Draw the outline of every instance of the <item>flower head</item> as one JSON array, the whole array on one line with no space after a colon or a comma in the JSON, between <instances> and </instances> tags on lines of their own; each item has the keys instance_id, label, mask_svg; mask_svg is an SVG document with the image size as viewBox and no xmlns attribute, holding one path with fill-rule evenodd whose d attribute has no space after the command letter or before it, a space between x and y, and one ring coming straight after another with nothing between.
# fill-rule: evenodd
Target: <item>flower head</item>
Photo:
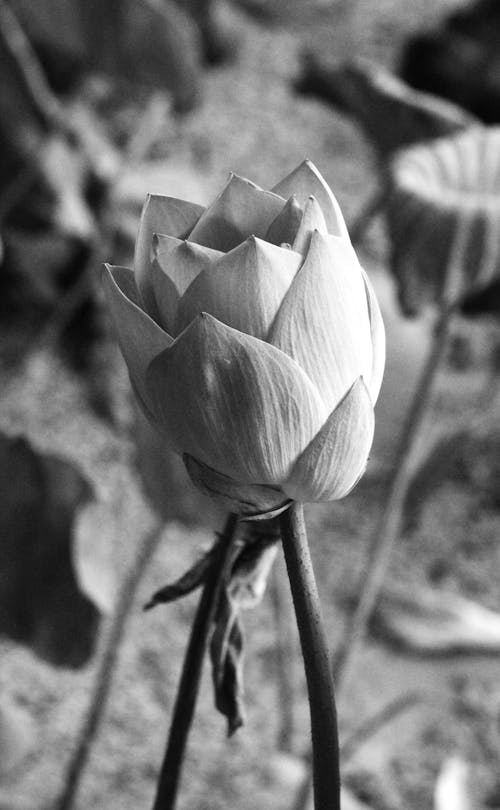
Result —
<instances>
[{"instance_id":1,"label":"flower head","mask_svg":"<svg viewBox=\"0 0 500 810\"><path fill-rule=\"evenodd\" d=\"M371 284L357 261L337 200L314 166L306 161L269 192L233 174L216 200L205 209L192 203L157 195L149 196L143 211L136 247L134 272L122 267L107 267L105 289L134 389L145 413L176 451L183 454L190 475L201 488L226 499L231 508L251 514L268 511L291 500L318 501L340 498L350 490L364 470L373 436L373 408L381 383L384 361L384 334L381 316Z\"/></svg>"}]
</instances>

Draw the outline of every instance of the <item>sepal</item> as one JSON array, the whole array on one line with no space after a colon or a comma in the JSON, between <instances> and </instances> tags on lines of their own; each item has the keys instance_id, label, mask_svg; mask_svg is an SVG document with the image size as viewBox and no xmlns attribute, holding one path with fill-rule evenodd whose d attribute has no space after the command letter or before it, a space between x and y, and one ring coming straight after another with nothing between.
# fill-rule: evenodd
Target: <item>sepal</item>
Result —
<instances>
[{"instance_id":1,"label":"sepal","mask_svg":"<svg viewBox=\"0 0 500 810\"><path fill-rule=\"evenodd\" d=\"M282 490L270 486L254 484L242 484L204 464L188 454L184 454L183 458L188 473L194 485L206 495L216 500L229 511L239 515L246 520L263 520L273 518L280 514L291 505L292 501L285 496Z\"/></svg>"}]
</instances>

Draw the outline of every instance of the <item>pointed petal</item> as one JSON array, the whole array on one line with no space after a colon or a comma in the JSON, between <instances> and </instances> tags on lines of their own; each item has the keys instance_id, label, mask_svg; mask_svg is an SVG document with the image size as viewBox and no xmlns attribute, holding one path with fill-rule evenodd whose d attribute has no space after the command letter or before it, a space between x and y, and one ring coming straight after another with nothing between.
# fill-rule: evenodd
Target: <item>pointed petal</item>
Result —
<instances>
[{"instance_id":1,"label":"pointed petal","mask_svg":"<svg viewBox=\"0 0 500 810\"><path fill-rule=\"evenodd\" d=\"M225 324L260 339L266 339L270 327L300 265L302 258L298 253L280 248L262 240L251 237L224 256L215 267L200 273L188 289L179 304L175 330L176 336L202 311L209 313Z\"/></svg>"},{"instance_id":2,"label":"pointed petal","mask_svg":"<svg viewBox=\"0 0 500 810\"><path fill-rule=\"evenodd\" d=\"M178 306L181 297L192 282L200 272L212 266L224 254L195 244L164 235L155 234L153 238L153 248L156 257L151 266L151 278L157 310L157 320L169 334L177 334L174 330Z\"/></svg>"},{"instance_id":3,"label":"pointed petal","mask_svg":"<svg viewBox=\"0 0 500 810\"><path fill-rule=\"evenodd\" d=\"M362 269L363 278L365 285L367 297L370 322L370 327L372 346L372 366L371 375L366 381L373 405L376 403L381 387L385 365L385 329L382 316L376 295L372 284L366 272Z\"/></svg>"},{"instance_id":4,"label":"pointed petal","mask_svg":"<svg viewBox=\"0 0 500 810\"><path fill-rule=\"evenodd\" d=\"M271 224L265 237L266 241L276 245L280 245L287 243L291 244L294 240L300 225L303 211L295 196L291 196L281 211Z\"/></svg>"},{"instance_id":5,"label":"pointed petal","mask_svg":"<svg viewBox=\"0 0 500 810\"><path fill-rule=\"evenodd\" d=\"M293 243L293 249L302 254L306 254L310 244L312 233L316 230L325 235L327 234L327 229L325 219L321 208L315 197L311 195L307 199L305 204L304 211L300 224Z\"/></svg>"},{"instance_id":6,"label":"pointed petal","mask_svg":"<svg viewBox=\"0 0 500 810\"><path fill-rule=\"evenodd\" d=\"M306 502L335 500L344 497L358 481L365 469L373 439L374 427L374 419L373 408L368 390L360 377L354 384L346 396L329 417L325 424L296 462L289 478L282 486L287 495L295 500Z\"/></svg>"},{"instance_id":7,"label":"pointed petal","mask_svg":"<svg viewBox=\"0 0 500 810\"><path fill-rule=\"evenodd\" d=\"M320 392L329 412L334 409L357 378L362 376L369 381L372 373L372 349L366 295L360 266L350 243L338 237L324 236L316 231L313 235L308 253L302 267L297 273L276 317L268 337L268 342L279 348L295 360L307 373Z\"/></svg>"},{"instance_id":8,"label":"pointed petal","mask_svg":"<svg viewBox=\"0 0 500 810\"><path fill-rule=\"evenodd\" d=\"M150 277L150 267L152 256L152 247L153 233L165 233L177 237L184 237L191 230L204 211L204 207L164 195L150 194L147 198L143 208L135 247L134 264L137 285L146 310L154 319L158 314Z\"/></svg>"},{"instance_id":9,"label":"pointed petal","mask_svg":"<svg viewBox=\"0 0 500 810\"><path fill-rule=\"evenodd\" d=\"M273 192L287 198L295 194L302 206L309 195L314 195L318 201L324 214L328 232L334 235L349 238L347 228L339 205L331 190L319 172L311 161L306 160L273 188Z\"/></svg>"},{"instance_id":10,"label":"pointed petal","mask_svg":"<svg viewBox=\"0 0 500 810\"><path fill-rule=\"evenodd\" d=\"M186 453L239 482L278 485L287 477L295 460L317 432L326 419L326 411L315 388L295 362L268 344L228 327L204 313L197 317L172 345L151 363L147 373L147 387L157 415L167 435L181 453Z\"/></svg>"},{"instance_id":11,"label":"pointed petal","mask_svg":"<svg viewBox=\"0 0 500 810\"><path fill-rule=\"evenodd\" d=\"M155 257L151 265L151 277L156 305L158 313L157 321L169 335L175 335L174 329L180 296L176 286L169 276L164 272Z\"/></svg>"},{"instance_id":12,"label":"pointed petal","mask_svg":"<svg viewBox=\"0 0 500 810\"><path fill-rule=\"evenodd\" d=\"M145 386L145 373L152 359L172 343L172 338L168 335L134 302L132 296L134 280L134 274L128 268L106 265L103 274L103 284L108 304L114 323L120 347L129 371L133 386L137 389L140 398L144 403L147 409L151 410Z\"/></svg>"},{"instance_id":13,"label":"pointed petal","mask_svg":"<svg viewBox=\"0 0 500 810\"><path fill-rule=\"evenodd\" d=\"M208 207L195 226L189 236L190 241L226 252L231 250L251 235L264 238L270 225L285 205L285 200L271 192L265 191L244 178L232 175L219 197Z\"/></svg>"},{"instance_id":14,"label":"pointed petal","mask_svg":"<svg viewBox=\"0 0 500 810\"><path fill-rule=\"evenodd\" d=\"M155 234L153 238L153 248L154 254L161 268L172 279L181 297L195 277L203 270L211 266L224 255L221 251L214 250L188 241L179 239L163 234Z\"/></svg>"}]
</instances>

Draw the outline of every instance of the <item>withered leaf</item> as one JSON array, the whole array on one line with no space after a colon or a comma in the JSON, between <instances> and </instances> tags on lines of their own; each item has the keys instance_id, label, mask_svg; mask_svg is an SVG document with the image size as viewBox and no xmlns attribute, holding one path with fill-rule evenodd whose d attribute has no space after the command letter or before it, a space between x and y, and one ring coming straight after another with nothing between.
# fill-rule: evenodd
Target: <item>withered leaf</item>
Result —
<instances>
[{"instance_id":1,"label":"withered leaf","mask_svg":"<svg viewBox=\"0 0 500 810\"><path fill-rule=\"evenodd\" d=\"M222 596L216 621L216 625L210 645L210 652L215 693L215 706L227 719L228 725L228 737L236 732L245 722L245 713L243 701L243 661L244 639L242 629L237 610L225 591Z\"/></svg>"}]
</instances>

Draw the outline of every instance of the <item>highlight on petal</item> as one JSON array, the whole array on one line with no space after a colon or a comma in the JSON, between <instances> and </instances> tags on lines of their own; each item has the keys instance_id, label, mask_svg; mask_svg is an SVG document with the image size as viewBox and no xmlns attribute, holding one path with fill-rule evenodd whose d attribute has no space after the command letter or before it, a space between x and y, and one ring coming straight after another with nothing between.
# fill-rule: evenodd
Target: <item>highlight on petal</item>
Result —
<instances>
[{"instance_id":1,"label":"highlight on petal","mask_svg":"<svg viewBox=\"0 0 500 810\"><path fill-rule=\"evenodd\" d=\"M151 266L151 278L157 310L157 320L169 334L174 334L175 321L180 298L199 273L213 265L224 254L186 241L163 235L155 234L153 238L153 246L155 258Z\"/></svg>"},{"instance_id":2,"label":"highlight on petal","mask_svg":"<svg viewBox=\"0 0 500 810\"><path fill-rule=\"evenodd\" d=\"M358 481L365 469L373 439L374 427L374 419L373 408L368 391L361 377L354 384L346 396L329 417L325 424L296 462L289 478L282 486L287 495L296 500L307 502L335 500L344 497Z\"/></svg>"},{"instance_id":3,"label":"highlight on petal","mask_svg":"<svg viewBox=\"0 0 500 810\"><path fill-rule=\"evenodd\" d=\"M200 273L192 283L179 303L175 328L176 336L202 311L209 313L225 324L247 334L264 339L302 261L301 255L291 250L286 250L251 236L243 243L228 253L213 267Z\"/></svg>"},{"instance_id":4,"label":"highlight on petal","mask_svg":"<svg viewBox=\"0 0 500 810\"><path fill-rule=\"evenodd\" d=\"M273 192L288 199L292 194L296 195L300 204L304 205L307 198L312 194L316 198L323 212L329 233L349 239L347 228L339 205L329 186L311 161L306 160L273 188Z\"/></svg>"},{"instance_id":5,"label":"highlight on petal","mask_svg":"<svg viewBox=\"0 0 500 810\"><path fill-rule=\"evenodd\" d=\"M299 204L296 197L293 194L288 200L282 210L271 224L266 235L266 241L276 245L281 245L285 243L291 244L295 238L301 222L303 213L302 207Z\"/></svg>"},{"instance_id":6,"label":"highlight on petal","mask_svg":"<svg viewBox=\"0 0 500 810\"><path fill-rule=\"evenodd\" d=\"M373 405L376 403L381 387L385 365L385 348L386 344L385 335L385 329L382 316L376 295L372 284L366 272L362 269L363 278L366 290L370 322L370 326L372 345L372 366L371 375L367 380L367 384Z\"/></svg>"},{"instance_id":7,"label":"highlight on petal","mask_svg":"<svg viewBox=\"0 0 500 810\"><path fill-rule=\"evenodd\" d=\"M242 484L225 475L221 474L185 453L184 462L188 473L195 486L208 496L214 498L229 511L250 519L268 519L279 514L289 506L291 502L280 489L264 485L254 484Z\"/></svg>"},{"instance_id":8,"label":"highlight on petal","mask_svg":"<svg viewBox=\"0 0 500 810\"><path fill-rule=\"evenodd\" d=\"M294 361L275 348L253 337L245 335L224 325L204 312L196 318L168 349L152 361L146 375L147 388L154 406L154 412L170 440L182 454L187 453L203 463L241 483L256 483L277 486L287 478L294 462L325 422L327 412L315 387Z\"/></svg>"},{"instance_id":9,"label":"highlight on petal","mask_svg":"<svg viewBox=\"0 0 500 810\"><path fill-rule=\"evenodd\" d=\"M372 348L366 294L360 267L353 248L347 240L315 232L311 239L310 247L303 265L296 275L278 313L268 336L268 342L282 350L302 367L319 390L329 413L333 410L359 375L371 380L372 368Z\"/></svg>"},{"instance_id":10,"label":"highlight on petal","mask_svg":"<svg viewBox=\"0 0 500 810\"><path fill-rule=\"evenodd\" d=\"M135 248L134 261L134 269L137 285L146 310L155 320L158 314L150 277L150 268L152 257L152 242L154 233L163 233L182 238L193 228L205 209L201 206L171 197L157 194L150 194L147 198L142 211Z\"/></svg>"},{"instance_id":11,"label":"highlight on petal","mask_svg":"<svg viewBox=\"0 0 500 810\"><path fill-rule=\"evenodd\" d=\"M231 175L227 185L216 199L205 211L189 235L189 241L226 252L231 250L252 234L264 239L269 227L285 205L285 199L271 192L263 190L251 182L236 175Z\"/></svg>"},{"instance_id":12,"label":"highlight on petal","mask_svg":"<svg viewBox=\"0 0 500 810\"><path fill-rule=\"evenodd\" d=\"M307 253L311 241L312 233L316 230L325 235L327 234L327 228L324 216L321 208L315 197L311 195L307 198L304 209L303 215L293 243L293 249L302 254Z\"/></svg>"},{"instance_id":13,"label":"highlight on petal","mask_svg":"<svg viewBox=\"0 0 500 810\"><path fill-rule=\"evenodd\" d=\"M167 348L172 342L172 338L161 329L133 300L134 274L128 268L106 265L103 274L103 284L108 304L114 323L120 347L129 371L132 382L147 409L151 410L145 383L146 371L153 358Z\"/></svg>"}]
</instances>

